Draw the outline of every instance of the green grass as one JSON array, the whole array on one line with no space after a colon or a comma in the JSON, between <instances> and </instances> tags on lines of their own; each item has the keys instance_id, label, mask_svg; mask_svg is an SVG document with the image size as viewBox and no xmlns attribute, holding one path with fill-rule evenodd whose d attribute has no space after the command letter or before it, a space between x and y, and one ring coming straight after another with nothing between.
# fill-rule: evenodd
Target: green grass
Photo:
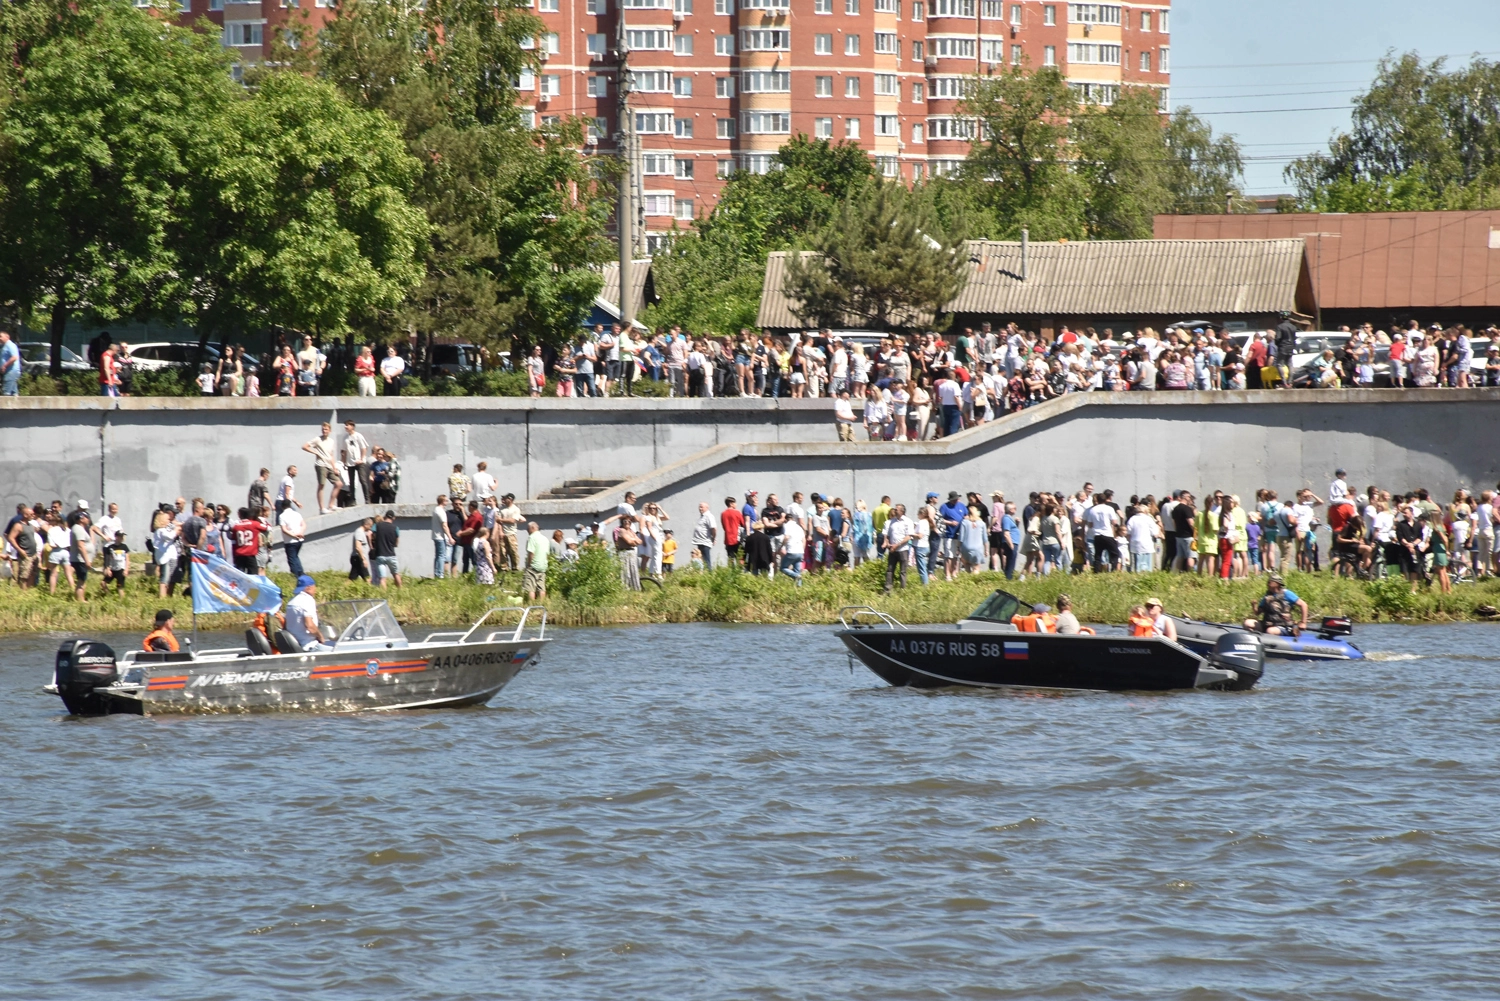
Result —
<instances>
[{"instance_id":1,"label":"green grass","mask_svg":"<svg viewBox=\"0 0 1500 1001\"><path fill-rule=\"evenodd\" d=\"M1026 601L1056 605L1057 594L1067 591L1083 621L1123 623L1131 607L1151 595L1163 599L1168 612L1213 620L1241 618L1264 592L1264 578L1224 583L1208 578L1170 573L1055 576L1007 583L1001 574L983 573L920 588L913 573L910 588L882 595L883 563L870 563L856 570L806 576L800 589L785 578L765 579L722 567L707 573L687 569L668 576L661 589L648 582L639 594L622 590L608 554L597 550L574 572L555 566L549 576L548 621L561 626L606 625L658 622L833 623L844 605L869 605L909 623L952 622L972 611L994 588L1004 588ZM1342 614L1360 622L1383 621L1431 622L1477 619L1480 607L1500 605L1500 581L1459 585L1448 595L1393 579L1371 584L1326 576L1289 573L1288 584L1308 601L1314 615ZM192 615L189 601L179 597L162 601L138 574L123 595L99 596L96 576L91 579L87 604L79 604L70 595L18 590L7 581L0 585L0 631L147 631L157 608L172 607L184 628ZM493 606L519 604L520 574L501 574L495 586L480 586L465 580L407 579L405 588L380 591L365 582L349 582L342 572L317 573L320 601L382 595L402 623L419 627L469 623ZM241 629L250 622L248 616L220 615L208 619L214 629ZM289 596L292 579L275 573L273 577Z\"/></svg>"}]
</instances>

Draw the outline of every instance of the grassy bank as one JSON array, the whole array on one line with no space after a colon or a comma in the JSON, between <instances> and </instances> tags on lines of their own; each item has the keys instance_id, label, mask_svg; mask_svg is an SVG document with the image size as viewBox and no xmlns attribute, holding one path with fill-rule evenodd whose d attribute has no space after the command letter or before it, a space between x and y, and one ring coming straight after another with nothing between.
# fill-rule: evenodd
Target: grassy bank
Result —
<instances>
[{"instance_id":1,"label":"grassy bank","mask_svg":"<svg viewBox=\"0 0 1500 1001\"><path fill-rule=\"evenodd\" d=\"M725 569L707 573L687 571L670 575L662 589L648 583L639 594L622 591L607 557L569 574L555 568L550 577L549 622L564 626L632 624L658 622L835 623L841 606L867 604L909 623L956 621L977 606L991 590L1001 586L1029 602L1055 604L1058 593L1069 592L1083 621L1124 623L1131 606L1150 596L1160 597L1170 613L1217 620L1241 617L1264 591L1263 578L1229 583L1177 574L1055 576L1007 583L1001 574L968 575L953 583L935 581L925 589L916 584L887 596L881 593L883 564L871 564L854 571L808 576L799 589L784 578L768 580ZM1482 606L1500 606L1500 582L1459 585L1447 596L1397 580L1367 583L1316 575L1290 574L1288 585L1308 600L1314 614L1344 614L1360 622L1477 620ZM138 577L123 595L100 597L92 580L88 603L0 584L0 632L33 631L84 632L147 630L157 608L172 606L187 629L192 608L185 598L161 599ZM409 579L404 588L381 592L367 584L349 582L341 572L317 573L320 601L383 595L403 625L432 626L471 622L489 608L518 601L519 575L503 574L496 586L484 587L460 580ZM244 629L249 617L218 614L202 621L208 629ZM290 596L291 577L272 575Z\"/></svg>"}]
</instances>

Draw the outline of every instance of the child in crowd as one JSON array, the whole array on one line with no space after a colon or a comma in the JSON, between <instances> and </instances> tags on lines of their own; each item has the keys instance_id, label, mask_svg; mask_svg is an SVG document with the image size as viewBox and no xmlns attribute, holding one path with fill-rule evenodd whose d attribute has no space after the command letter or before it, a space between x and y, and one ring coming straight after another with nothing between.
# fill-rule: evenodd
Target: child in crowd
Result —
<instances>
[{"instance_id":1,"label":"child in crowd","mask_svg":"<svg viewBox=\"0 0 1500 1001\"><path fill-rule=\"evenodd\" d=\"M252 365L245 370L245 388L244 395L247 397L261 397L259 378L258 380L258 366Z\"/></svg>"},{"instance_id":2,"label":"child in crowd","mask_svg":"<svg viewBox=\"0 0 1500 1001\"><path fill-rule=\"evenodd\" d=\"M212 368L207 362L201 365L200 373L195 380L200 388L200 394L204 396L211 396L216 395L216 380Z\"/></svg>"},{"instance_id":3,"label":"child in crowd","mask_svg":"<svg viewBox=\"0 0 1500 1001\"><path fill-rule=\"evenodd\" d=\"M672 529L665 529L662 545L662 561L663 571L669 574L673 572L678 544L675 539Z\"/></svg>"},{"instance_id":4,"label":"child in crowd","mask_svg":"<svg viewBox=\"0 0 1500 1001\"><path fill-rule=\"evenodd\" d=\"M124 593L129 567L129 550L125 540L127 535L122 531L118 531L110 544L105 547L103 552L102 593L107 593L109 584L113 581L117 586L117 593Z\"/></svg>"},{"instance_id":5,"label":"child in crowd","mask_svg":"<svg viewBox=\"0 0 1500 1001\"><path fill-rule=\"evenodd\" d=\"M1258 511L1247 512L1247 525L1246 530L1248 545L1248 572L1253 575L1258 573L1261 566L1260 543L1262 532L1260 522L1262 517Z\"/></svg>"}]
</instances>

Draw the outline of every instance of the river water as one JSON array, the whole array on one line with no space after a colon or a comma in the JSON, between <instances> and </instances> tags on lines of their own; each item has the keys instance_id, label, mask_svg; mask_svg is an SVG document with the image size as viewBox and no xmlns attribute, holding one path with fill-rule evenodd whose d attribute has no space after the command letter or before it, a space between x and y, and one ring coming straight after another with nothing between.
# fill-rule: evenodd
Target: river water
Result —
<instances>
[{"instance_id":1,"label":"river water","mask_svg":"<svg viewBox=\"0 0 1500 1001\"><path fill-rule=\"evenodd\" d=\"M67 719L44 692L56 637L7 637L0 645L0 744L7 773L0 796L0 997L185 999L564 999L1485 998L1500 996L1500 857L1496 673L1500 633L1486 626L1360 627L1356 640L1376 658L1363 664L1272 665L1255 693L1038 696L893 690L847 660L828 628L701 626L560 631L545 656L485 708L382 715Z\"/></svg>"}]
</instances>

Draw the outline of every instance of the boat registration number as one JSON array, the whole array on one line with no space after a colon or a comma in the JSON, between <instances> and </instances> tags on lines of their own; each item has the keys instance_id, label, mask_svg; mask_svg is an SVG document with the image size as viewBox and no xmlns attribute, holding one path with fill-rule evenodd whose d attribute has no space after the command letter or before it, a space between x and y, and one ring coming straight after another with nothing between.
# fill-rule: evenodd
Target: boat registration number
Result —
<instances>
[{"instance_id":1,"label":"boat registration number","mask_svg":"<svg viewBox=\"0 0 1500 1001\"><path fill-rule=\"evenodd\" d=\"M1002 656L1002 649L999 643L976 642L953 640L914 640L893 639L890 652L907 654L971 658L975 657L996 658Z\"/></svg>"}]
</instances>

